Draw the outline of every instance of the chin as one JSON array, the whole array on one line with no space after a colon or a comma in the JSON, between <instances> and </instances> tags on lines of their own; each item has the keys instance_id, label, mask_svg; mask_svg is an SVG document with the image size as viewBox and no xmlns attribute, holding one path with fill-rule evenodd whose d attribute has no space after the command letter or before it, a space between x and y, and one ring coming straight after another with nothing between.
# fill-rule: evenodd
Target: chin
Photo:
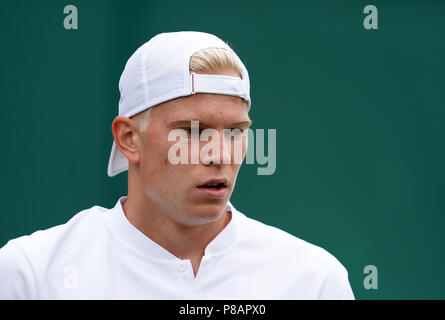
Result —
<instances>
[{"instance_id":1,"label":"chin","mask_svg":"<svg viewBox=\"0 0 445 320\"><path fill-rule=\"evenodd\" d=\"M227 200L217 200L219 201L206 202L198 203L191 205L187 211L187 216L190 223L194 225L201 224L210 223L216 221L222 217L223 217L225 212L226 212L225 208L227 204Z\"/></svg>"}]
</instances>

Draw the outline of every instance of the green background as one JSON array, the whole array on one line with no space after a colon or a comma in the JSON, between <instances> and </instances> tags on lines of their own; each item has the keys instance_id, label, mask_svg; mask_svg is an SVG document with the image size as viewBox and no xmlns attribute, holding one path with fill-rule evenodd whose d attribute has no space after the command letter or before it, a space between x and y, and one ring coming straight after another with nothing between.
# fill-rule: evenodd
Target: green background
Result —
<instances>
[{"instance_id":1,"label":"green background","mask_svg":"<svg viewBox=\"0 0 445 320\"><path fill-rule=\"evenodd\" d=\"M357 299L445 299L444 249L445 171L444 165L445 75L445 1L437 1L98 1L84 1L3 1L0 8L1 62L0 84L1 100L1 182L0 247L12 238L63 223L79 211L97 205L112 207L120 195L126 195L126 173L110 179L105 173L112 141L110 125L118 110L118 80L127 59L143 43L159 32L190 30L210 32L230 43L250 72L253 128L277 129L277 166L275 175L257 176L257 165L243 165L231 200L238 209L249 216L278 227L326 249L338 258L348 270L353 290ZM363 8L368 4L377 5L379 30L365 30ZM69 4L77 5L79 30L65 30L63 8ZM378 269L378 290L366 290L363 285L365 265L375 265Z\"/></svg>"}]
</instances>

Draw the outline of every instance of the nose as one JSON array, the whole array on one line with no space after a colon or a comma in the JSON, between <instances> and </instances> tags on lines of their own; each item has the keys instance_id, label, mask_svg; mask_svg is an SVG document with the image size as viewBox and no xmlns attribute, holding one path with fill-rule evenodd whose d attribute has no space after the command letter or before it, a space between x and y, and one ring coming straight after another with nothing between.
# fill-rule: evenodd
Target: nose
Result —
<instances>
[{"instance_id":1,"label":"nose","mask_svg":"<svg viewBox=\"0 0 445 320\"><path fill-rule=\"evenodd\" d=\"M232 159L231 150L231 139L230 135L226 135L222 130L215 130L212 136L212 141L207 142L201 150L201 160L203 164L208 165L213 165L222 166L226 164L230 164ZM218 141L213 141L214 138Z\"/></svg>"}]
</instances>

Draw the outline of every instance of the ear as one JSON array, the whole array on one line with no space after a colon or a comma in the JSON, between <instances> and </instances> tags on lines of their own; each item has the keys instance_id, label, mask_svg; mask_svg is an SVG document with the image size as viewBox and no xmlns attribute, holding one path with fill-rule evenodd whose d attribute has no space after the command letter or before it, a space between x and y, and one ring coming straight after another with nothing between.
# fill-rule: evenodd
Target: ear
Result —
<instances>
[{"instance_id":1,"label":"ear","mask_svg":"<svg viewBox=\"0 0 445 320\"><path fill-rule=\"evenodd\" d=\"M139 155L138 143L139 139L139 132L136 128L132 119L122 116L118 116L113 120L112 125L112 132L116 145L129 162L134 163L138 163L140 158Z\"/></svg>"}]
</instances>

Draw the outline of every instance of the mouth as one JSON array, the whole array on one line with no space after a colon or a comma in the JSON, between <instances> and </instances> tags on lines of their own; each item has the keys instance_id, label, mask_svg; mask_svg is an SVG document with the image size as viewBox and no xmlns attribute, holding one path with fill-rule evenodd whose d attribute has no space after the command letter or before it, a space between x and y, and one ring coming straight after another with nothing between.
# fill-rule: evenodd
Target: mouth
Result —
<instances>
[{"instance_id":1,"label":"mouth","mask_svg":"<svg viewBox=\"0 0 445 320\"><path fill-rule=\"evenodd\" d=\"M208 181L201 185L197 186L198 190L206 197L214 199L221 199L225 197L228 188L227 179L213 179Z\"/></svg>"}]
</instances>

